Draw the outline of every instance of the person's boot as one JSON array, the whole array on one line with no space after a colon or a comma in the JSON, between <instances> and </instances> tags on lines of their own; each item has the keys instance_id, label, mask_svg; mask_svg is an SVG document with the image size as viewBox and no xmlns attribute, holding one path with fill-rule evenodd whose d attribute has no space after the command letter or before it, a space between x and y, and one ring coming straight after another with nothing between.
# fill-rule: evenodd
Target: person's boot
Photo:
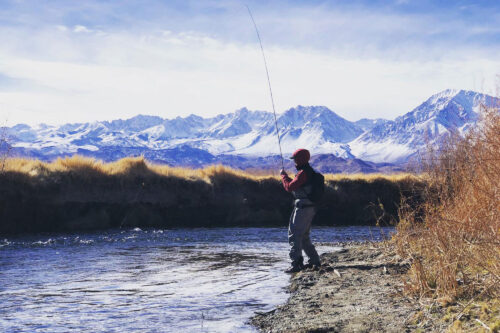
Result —
<instances>
[{"instance_id":1,"label":"person's boot","mask_svg":"<svg viewBox=\"0 0 500 333\"><path fill-rule=\"evenodd\" d=\"M292 261L291 267L286 270L285 273L291 274L292 273L296 273L304 269L303 260L302 256L301 258L298 259L294 261Z\"/></svg>"},{"instance_id":2,"label":"person's boot","mask_svg":"<svg viewBox=\"0 0 500 333\"><path fill-rule=\"evenodd\" d=\"M319 270L320 266L321 268L321 263L319 259L319 258L316 260L308 260L308 263L304 266L306 269Z\"/></svg>"}]
</instances>

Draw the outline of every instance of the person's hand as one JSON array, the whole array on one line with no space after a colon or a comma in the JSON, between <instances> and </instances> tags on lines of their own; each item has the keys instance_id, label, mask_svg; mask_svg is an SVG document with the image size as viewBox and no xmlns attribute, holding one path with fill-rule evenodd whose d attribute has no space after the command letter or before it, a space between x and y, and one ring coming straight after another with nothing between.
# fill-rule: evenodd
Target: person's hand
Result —
<instances>
[{"instance_id":1,"label":"person's hand","mask_svg":"<svg viewBox=\"0 0 500 333\"><path fill-rule=\"evenodd\" d=\"M286 175L287 174L285 170L282 168L280 171L280 175Z\"/></svg>"}]
</instances>

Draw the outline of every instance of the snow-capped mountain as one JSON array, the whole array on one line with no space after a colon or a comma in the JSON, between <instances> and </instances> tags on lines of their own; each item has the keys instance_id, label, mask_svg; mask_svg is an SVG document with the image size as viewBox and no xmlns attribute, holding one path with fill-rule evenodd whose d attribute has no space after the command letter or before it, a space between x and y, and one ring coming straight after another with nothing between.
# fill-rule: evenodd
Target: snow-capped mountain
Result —
<instances>
[{"instance_id":1,"label":"snow-capped mountain","mask_svg":"<svg viewBox=\"0 0 500 333\"><path fill-rule=\"evenodd\" d=\"M243 108L235 112L210 118L204 118L194 115L183 118L165 119L160 117L139 115L130 119L76 124L67 124L60 126L41 125L34 127L21 124L8 129L13 146L31 150L40 150L49 155L64 154L98 150L104 147L138 147L150 149L171 149L182 146L188 146L206 151L212 154L234 154L254 156L266 156L279 153L273 114L265 111L253 111ZM325 107L320 106L297 107L286 111L277 118L284 153L291 153L298 146L306 147L321 153L331 153L343 157L352 157L348 151L347 143L360 135L363 131L360 127L344 119Z\"/></svg>"},{"instance_id":2,"label":"snow-capped mountain","mask_svg":"<svg viewBox=\"0 0 500 333\"><path fill-rule=\"evenodd\" d=\"M488 106L499 106L500 99L471 91L457 90L446 90L433 96L410 112L391 121L383 122L360 136L349 144L352 154L361 159L376 162L391 162L396 163L406 161L409 156L420 150L424 150L427 144L437 144L445 137L451 133L456 133L463 135L478 119L481 104Z\"/></svg>"},{"instance_id":3,"label":"snow-capped mountain","mask_svg":"<svg viewBox=\"0 0 500 333\"><path fill-rule=\"evenodd\" d=\"M270 156L279 154L273 113L264 111L253 111L243 108L233 113L206 118L195 115L166 119L156 116L139 115L130 119L50 126L43 124L33 127L21 124L8 128L9 142L18 154L47 159L77 153L100 158L107 161L131 155L144 154L153 160L171 163L185 163L199 166L217 161L217 156L224 156L222 160L236 164L254 158ZM412 111L391 121L383 119L362 119L352 123L324 106L298 106L278 115L278 125L284 154L289 154L298 147L310 149L314 154L331 155L345 159L361 159L366 161L400 163L419 150L424 148L428 142L435 143L451 132L463 133L476 122L480 103L499 105L500 99L470 91L447 90L433 96Z\"/></svg>"}]
</instances>

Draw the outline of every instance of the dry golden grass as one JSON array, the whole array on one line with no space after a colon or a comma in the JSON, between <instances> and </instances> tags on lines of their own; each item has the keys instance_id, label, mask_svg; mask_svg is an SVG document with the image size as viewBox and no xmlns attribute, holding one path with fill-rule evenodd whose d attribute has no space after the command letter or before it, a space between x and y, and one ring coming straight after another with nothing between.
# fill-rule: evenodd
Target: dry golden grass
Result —
<instances>
[{"instance_id":1,"label":"dry golden grass","mask_svg":"<svg viewBox=\"0 0 500 333\"><path fill-rule=\"evenodd\" d=\"M65 158L59 158L52 162L43 162L39 160L19 158L10 158L5 161L4 172L18 172L34 176L48 176L52 173L61 172L73 172L81 174L90 173L99 173L105 175L134 175L152 173L162 176L189 179L209 181L210 176L221 174L230 174L255 179L260 177L219 165L209 167L202 169L193 169L151 164L142 157L131 157L122 159L115 162L107 163L91 158L75 155L74 156Z\"/></svg>"},{"instance_id":2,"label":"dry golden grass","mask_svg":"<svg viewBox=\"0 0 500 333\"><path fill-rule=\"evenodd\" d=\"M256 180L271 178L279 179L278 174L270 171L260 170L252 170L248 172L238 170L221 165L215 165L200 169L195 169L176 167L172 167L165 165L152 164L142 157L133 157L125 158L115 162L107 163L91 158L75 155L75 156L64 158L60 158L52 162L43 162L39 160L19 158L9 158L5 160L4 172L18 172L32 176L50 176L50 174L60 172L73 172L81 175L98 173L108 175L135 175L149 173L167 177L176 177L185 179L200 180L210 182L213 177L227 175ZM325 181L356 180L363 180L369 182L379 179L384 179L395 182L403 180L407 178L416 178L413 174L406 173L390 174L325 174Z\"/></svg>"},{"instance_id":3,"label":"dry golden grass","mask_svg":"<svg viewBox=\"0 0 500 333\"><path fill-rule=\"evenodd\" d=\"M429 185L425 195L425 202L417 208L408 209L402 206L397 234L393 239L401 255L410 259L412 263L405 286L408 293L422 297L434 297L445 305L462 303L464 308L480 299L492 300L500 298L500 114L496 108L483 108L482 119L478 126L463 139L455 138L449 140L440 154L430 152L424 161L424 169ZM488 318L493 325L498 318ZM459 318L463 313L458 312L453 319Z\"/></svg>"},{"instance_id":4,"label":"dry golden grass","mask_svg":"<svg viewBox=\"0 0 500 333\"><path fill-rule=\"evenodd\" d=\"M369 182L372 182L376 180L383 179L395 182L398 182L410 178L410 179L421 178L421 176L410 173L398 173L390 174L374 173L366 174L362 173L350 174L345 174L342 173L338 174L325 174L325 181L356 180L361 180Z\"/></svg>"}]
</instances>

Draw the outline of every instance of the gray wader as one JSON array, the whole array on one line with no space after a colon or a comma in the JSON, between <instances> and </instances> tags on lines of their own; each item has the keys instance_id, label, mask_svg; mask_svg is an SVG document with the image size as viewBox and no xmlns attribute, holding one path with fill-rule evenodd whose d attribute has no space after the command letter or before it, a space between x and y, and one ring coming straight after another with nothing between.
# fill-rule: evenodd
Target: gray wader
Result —
<instances>
[{"instance_id":1,"label":"gray wader","mask_svg":"<svg viewBox=\"0 0 500 333\"><path fill-rule=\"evenodd\" d=\"M298 265L302 265L303 260L302 251L303 250L309 258L309 263L315 265L319 265L320 261L319 256L310 238L310 232L312 221L316 212L316 208L310 200L306 198L296 198L303 196L299 192L304 192L299 190L294 192L296 199L293 206L295 206L289 221L288 239L291 247L289 254L293 266Z\"/></svg>"}]
</instances>

